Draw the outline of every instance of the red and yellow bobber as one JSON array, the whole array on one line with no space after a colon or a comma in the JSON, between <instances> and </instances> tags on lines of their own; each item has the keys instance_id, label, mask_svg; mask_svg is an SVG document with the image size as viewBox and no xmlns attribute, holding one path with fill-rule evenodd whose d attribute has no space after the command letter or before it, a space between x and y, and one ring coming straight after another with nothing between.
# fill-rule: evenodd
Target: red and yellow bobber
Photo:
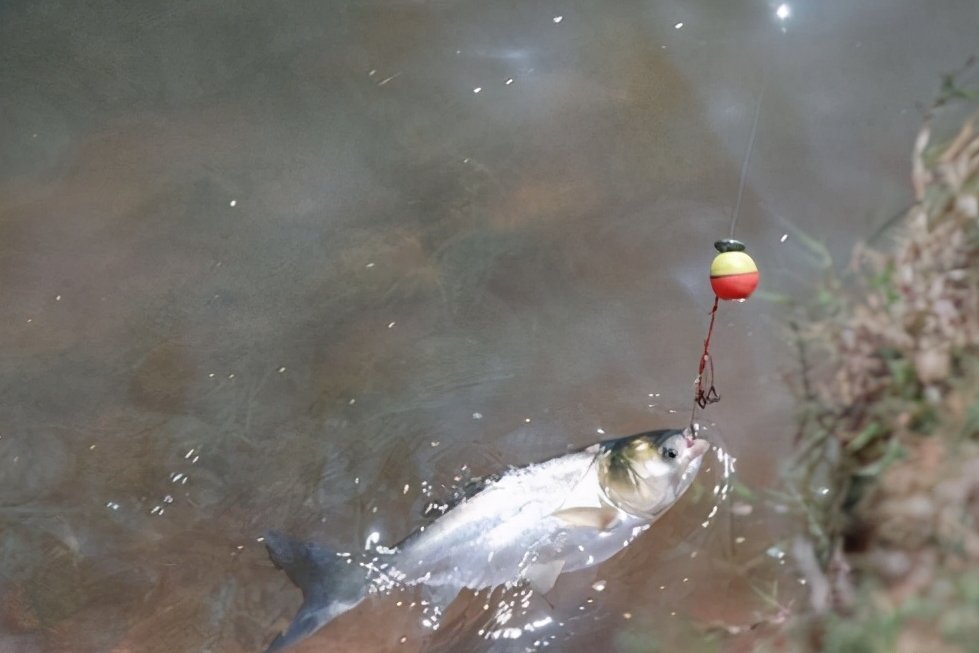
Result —
<instances>
[{"instance_id":1,"label":"red and yellow bobber","mask_svg":"<svg viewBox=\"0 0 979 653\"><path fill-rule=\"evenodd\" d=\"M714 246L718 253L713 260L710 269L710 283L717 297L724 300L743 300L748 298L757 288L759 281L759 273L756 265L752 258L744 252L745 246L742 242L732 239L723 239L715 242Z\"/></svg>"}]
</instances>

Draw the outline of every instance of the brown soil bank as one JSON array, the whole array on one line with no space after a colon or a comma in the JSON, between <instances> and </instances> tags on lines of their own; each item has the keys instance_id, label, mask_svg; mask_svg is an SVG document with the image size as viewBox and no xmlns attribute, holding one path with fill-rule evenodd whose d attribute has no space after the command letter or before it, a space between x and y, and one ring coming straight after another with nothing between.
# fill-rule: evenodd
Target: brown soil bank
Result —
<instances>
[{"instance_id":1,"label":"brown soil bank","mask_svg":"<svg viewBox=\"0 0 979 653\"><path fill-rule=\"evenodd\" d=\"M855 282L829 282L815 309L798 331L802 372L798 386L802 404L798 457L790 473L808 518L809 534L796 540L793 552L810 588L810 609L792 622L791 635L769 644L775 650L930 653L979 651L979 141L976 118L970 118L957 134L934 146L931 126L923 127L914 148L912 177L916 199L886 251L859 247L854 256Z\"/></svg>"}]
</instances>

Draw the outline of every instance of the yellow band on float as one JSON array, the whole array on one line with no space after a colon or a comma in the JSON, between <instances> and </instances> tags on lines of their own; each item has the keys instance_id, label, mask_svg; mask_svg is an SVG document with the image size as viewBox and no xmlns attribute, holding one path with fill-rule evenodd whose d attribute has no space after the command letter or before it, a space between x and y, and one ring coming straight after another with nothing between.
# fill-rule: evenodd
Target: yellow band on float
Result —
<instances>
[{"instance_id":1,"label":"yellow band on float","mask_svg":"<svg viewBox=\"0 0 979 653\"><path fill-rule=\"evenodd\" d=\"M743 252L736 251L722 253L717 255L712 262L710 269L710 277L717 277L757 272L757 268L755 263L750 256Z\"/></svg>"}]
</instances>

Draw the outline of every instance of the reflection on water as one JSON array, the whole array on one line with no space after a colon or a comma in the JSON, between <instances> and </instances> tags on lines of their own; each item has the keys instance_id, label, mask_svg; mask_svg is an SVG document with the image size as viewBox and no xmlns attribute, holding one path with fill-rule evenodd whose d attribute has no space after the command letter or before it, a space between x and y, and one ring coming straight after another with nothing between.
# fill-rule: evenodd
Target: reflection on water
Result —
<instances>
[{"instance_id":1,"label":"reflection on water","mask_svg":"<svg viewBox=\"0 0 979 653\"><path fill-rule=\"evenodd\" d=\"M0 648L6 651L257 651L293 612L299 596L267 560L257 539L270 526L353 550L372 533L389 542L412 530L426 501L420 483L445 483L466 464L477 476L616 434L683 424L710 297L705 277L713 240L726 232L758 95L766 87L738 228L771 291L796 292L812 274L792 227L823 240L835 254L906 203L906 153L918 121L917 106L974 45L972 0L853 7L847 2L521 4L465 2L119 3L94 7L56 0L5 2L0 9L0 276L3 399L0 407ZM380 599L329 625L306 651L527 650L637 650L678 645L693 650L750 650L750 636L722 637L715 630L761 621L797 595L794 575L771 548L794 527L790 519L747 494L775 483L775 465L790 450L791 431L781 373L792 362L763 298L722 307L714 348L722 402L708 411L726 450L737 456L740 488L710 519L714 476L619 557L596 569L567 576L526 615L535 638L493 638L481 597L462 597L435 634L421 626L419 610Z\"/></svg>"}]
</instances>

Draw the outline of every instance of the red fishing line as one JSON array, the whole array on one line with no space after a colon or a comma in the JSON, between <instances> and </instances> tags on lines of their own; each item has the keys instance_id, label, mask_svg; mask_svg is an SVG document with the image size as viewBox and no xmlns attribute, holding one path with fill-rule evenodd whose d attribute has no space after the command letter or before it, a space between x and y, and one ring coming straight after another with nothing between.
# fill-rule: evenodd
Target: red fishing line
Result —
<instances>
[{"instance_id":1,"label":"red fishing line","mask_svg":"<svg viewBox=\"0 0 979 653\"><path fill-rule=\"evenodd\" d=\"M695 404L702 409L712 403L719 401L720 397L714 384L714 375L713 364L709 349L719 302L719 298L716 294L710 314L710 321L699 365L698 373L695 385ZM706 379L710 382L705 384L705 371L708 372Z\"/></svg>"}]
</instances>

